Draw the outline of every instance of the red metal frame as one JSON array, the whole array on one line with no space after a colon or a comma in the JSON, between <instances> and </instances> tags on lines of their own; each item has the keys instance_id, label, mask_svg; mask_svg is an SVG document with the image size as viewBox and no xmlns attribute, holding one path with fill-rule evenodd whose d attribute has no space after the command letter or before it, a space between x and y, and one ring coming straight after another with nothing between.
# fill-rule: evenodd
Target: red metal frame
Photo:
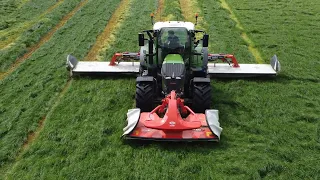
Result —
<instances>
[{"instance_id":1,"label":"red metal frame","mask_svg":"<svg viewBox=\"0 0 320 180\"><path fill-rule=\"evenodd\" d=\"M233 64L232 66L236 68L240 67L239 63L237 61L236 57L234 55L230 54L209 54L209 58L210 56L213 57L217 57L217 59L221 59L223 62L227 62L227 59L231 59L231 61Z\"/></svg>"},{"instance_id":2,"label":"red metal frame","mask_svg":"<svg viewBox=\"0 0 320 180\"><path fill-rule=\"evenodd\" d=\"M109 64L109 66L115 66L116 65L116 61L120 58L122 58L123 54L122 56L122 53L115 53L112 58Z\"/></svg>"},{"instance_id":3,"label":"red metal frame","mask_svg":"<svg viewBox=\"0 0 320 180\"><path fill-rule=\"evenodd\" d=\"M170 95L169 95L164 99L162 105L157 106L151 113L150 111L149 119L144 124L146 127L155 129L166 130L177 131L193 129L199 128L202 126L201 125L200 121L196 121L188 122L183 120L180 114L178 107L180 107L182 111L182 113L187 113L188 110L190 113L191 118L195 118L196 114L189 108L183 104L182 100L180 98L176 98L176 94L173 90ZM157 112L162 113L164 112L164 108L166 108L167 106L167 110L162 120L156 119L153 118L153 114Z\"/></svg>"},{"instance_id":4,"label":"red metal frame","mask_svg":"<svg viewBox=\"0 0 320 180\"><path fill-rule=\"evenodd\" d=\"M130 60L134 59L138 60L140 56L140 53L124 52L122 53L115 53L111 59L110 64L109 62L109 66L115 66L117 61L119 62L121 60Z\"/></svg>"},{"instance_id":5,"label":"red metal frame","mask_svg":"<svg viewBox=\"0 0 320 180\"><path fill-rule=\"evenodd\" d=\"M123 53L115 53L112 58L109 64L109 66L114 66L118 63L115 63L120 60L139 59L140 55L140 53L137 53L125 52ZM227 59L231 59L232 65L232 66L236 68L240 66L235 56L231 54L208 54L208 57L214 57L214 59L220 59L224 62L228 62Z\"/></svg>"},{"instance_id":6,"label":"red metal frame","mask_svg":"<svg viewBox=\"0 0 320 180\"><path fill-rule=\"evenodd\" d=\"M140 114L139 121L135 128L128 136L130 138L142 139L157 140L171 140L178 141L183 140L192 141L196 140L215 141L219 141L219 139L209 128L207 123L205 114L201 113L194 113L189 107L184 105L183 99L178 98L173 90L167 97L162 100L162 104L158 106L150 112L144 112ZM183 114L184 118L181 116Z\"/></svg>"}]
</instances>

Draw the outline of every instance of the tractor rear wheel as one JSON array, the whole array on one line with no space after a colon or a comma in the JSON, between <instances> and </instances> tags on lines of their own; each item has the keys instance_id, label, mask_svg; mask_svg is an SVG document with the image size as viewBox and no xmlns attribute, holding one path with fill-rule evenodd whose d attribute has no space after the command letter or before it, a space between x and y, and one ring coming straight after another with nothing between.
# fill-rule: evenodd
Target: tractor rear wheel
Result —
<instances>
[{"instance_id":1,"label":"tractor rear wheel","mask_svg":"<svg viewBox=\"0 0 320 180\"><path fill-rule=\"evenodd\" d=\"M137 83L136 88L136 93L135 97L136 103L136 107L141 109L141 112L151 112L149 111L153 110L154 104L154 85L151 83Z\"/></svg>"},{"instance_id":2,"label":"tractor rear wheel","mask_svg":"<svg viewBox=\"0 0 320 180\"><path fill-rule=\"evenodd\" d=\"M197 113L204 113L206 109L210 109L211 101L211 87L210 83L195 83L193 89L193 93L192 106L192 110Z\"/></svg>"}]
</instances>

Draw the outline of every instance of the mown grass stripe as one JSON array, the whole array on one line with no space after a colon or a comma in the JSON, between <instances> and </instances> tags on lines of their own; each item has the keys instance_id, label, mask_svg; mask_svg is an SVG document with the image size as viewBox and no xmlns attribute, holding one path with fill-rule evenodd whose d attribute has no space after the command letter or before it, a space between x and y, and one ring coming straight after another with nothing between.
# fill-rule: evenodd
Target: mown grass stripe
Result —
<instances>
[{"instance_id":1,"label":"mown grass stripe","mask_svg":"<svg viewBox=\"0 0 320 180\"><path fill-rule=\"evenodd\" d=\"M259 51L255 46L253 42L249 37L245 31L244 27L242 25L229 5L226 1L227 0L220 0L221 6L223 8L229 12L230 16L231 19L236 23L236 27L241 31L241 36L243 40L247 43L248 47L248 49L252 54L255 58L256 62L260 63L264 63L264 62Z\"/></svg>"},{"instance_id":2,"label":"mown grass stripe","mask_svg":"<svg viewBox=\"0 0 320 180\"><path fill-rule=\"evenodd\" d=\"M115 12L112 16L107 25L104 32L99 35L97 40L93 47L96 49L92 48L87 57L88 57L90 52L93 57L97 57L98 53L102 50L103 46L101 45L106 42L106 38L108 37L110 38L111 33L115 33L115 27L119 27L121 22L124 15L127 11L131 0L123 0L119 5ZM69 79L66 83L62 90L59 94L54 104L50 109L50 110L44 118L39 121L39 125L35 132L31 132L28 136L27 140L26 141L23 145L20 152L17 157L17 159L19 159L23 153L29 146L38 137L44 126L44 124L47 118L54 110L59 104L60 101L71 85L73 80L74 79ZM15 165L14 164L12 169L14 169Z\"/></svg>"},{"instance_id":3,"label":"mown grass stripe","mask_svg":"<svg viewBox=\"0 0 320 180\"><path fill-rule=\"evenodd\" d=\"M0 156L0 179L5 175L15 161L17 155L28 135L32 131L36 131L39 121L48 114L65 84L67 80L67 72L64 67L66 53L72 53L77 57L85 55L89 51L88 47L94 43L99 32L99 29L103 29L114 11L120 2L120 0L106 3L102 0L97 1L91 1L78 12L68 21L66 25L59 29L55 35L26 61L13 73L4 80L0 82L1 86L0 94L3 95L0 104L0 112L1 126L0 133L4 136L0 142L1 151ZM21 93L16 94L25 82L27 82L25 87ZM78 0L73 7L79 3ZM85 24L77 22L86 22ZM23 159L26 153L23 153Z\"/></svg>"},{"instance_id":4,"label":"mown grass stripe","mask_svg":"<svg viewBox=\"0 0 320 180\"><path fill-rule=\"evenodd\" d=\"M97 60L101 60L102 56L98 55L102 52L105 52L115 40L115 35L117 31L121 26L122 22L127 14L130 6L131 0L122 0L118 7L115 11L105 28L103 32L98 36L96 42L90 50L86 57L83 59L89 61Z\"/></svg>"},{"instance_id":5,"label":"mown grass stripe","mask_svg":"<svg viewBox=\"0 0 320 180\"><path fill-rule=\"evenodd\" d=\"M10 176L15 174L14 170L15 171L18 166L19 169L19 167L25 158L23 155L23 159L22 157L21 161L16 162L14 167L9 169L11 170L7 176L10 178ZM52 116L47 115L46 117L48 117L48 123L52 123L52 118L58 114L60 113L52 113ZM138 3L139 1L136 0L134 4L135 4L135 9L137 9ZM66 97L62 99L61 97L60 99L65 102L65 98L66 99L70 98L70 96ZM50 111L51 113L51 110L56 111L57 111L56 108L50 108L49 112ZM79 83L79 81L81 82L83 81L82 79L78 81L72 81L75 83ZM29 151L30 148L31 150L34 145L33 145L25 150ZM76 89L72 88L73 90L78 89L78 86L74 85L72 85L72 87L76 86ZM132 15L131 13L130 16L131 18L134 17L135 13ZM75 93L71 91L71 92L67 90L68 95L69 93L73 93L71 94ZM40 140L42 135L43 135L41 131L41 133L39 138ZM39 141L38 140L33 142L35 142L36 145ZM142 23L138 25L141 26L145 23ZM73 97L71 97L74 101L76 99ZM44 133L47 130L45 126ZM145 16L149 17L149 13ZM57 106L61 106L61 104L60 103L56 103L60 105ZM132 22L132 20L129 20L129 22ZM137 10L136 13L139 13ZM128 24L128 21L126 20L127 21L126 23ZM63 96L63 95L64 94L60 95ZM80 129L79 129L80 131L82 130ZM124 33L119 33L122 34ZM92 81L91 79L90 82ZM67 119L70 120L72 119ZM48 125L47 123L46 126ZM133 27L132 25L131 27ZM136 39L135 37L134 39ZM122 84L121 82L120 84ZM90 87L89 85L88 87ZM80 99L82 99L81 97ZM102 107L101 105L100 107ZM123 42L123 39L122 40ZM79 109L79 106L78 107Z\"/></svg>"},{"instance_id":6,"label":"mown grass stripe","mask_svg":"<svg viewBox=\"0 0 320 180\"><path fill-rule=\"evenodd\" d=\"M31 0L21 0L21 1L18 6L18 8L22 8L26 3L30 1Z\"/></svg>"},{"instance_id":7,"label":"mown grass stripe","mask_svg":"<svg viewBox=\"0 0 320 180\"><path fill-rule=\"evenodd\" d=\"M16 60L6 72L0 74L0 80L4 79L4 78L10 74L22 63L26 60L36 51L53 36L55 32L63 26L64 26L67 21L80 9L88 2L88 0L84 0L78 4L74 9L65 16L62 19L57 25L42 38L41 39L38 43L31 48L30 48L28 52L21 57Z\"/></svg>"},{"instance_id":8,"label":"mown grass stripe","mask_svg":"<svg viewBox=\"0 0 320 180\"><path fill-rule=\"evenodd\" d=\"M178 0L172 0L168 1L164 0L158 0L158 7L155 15L155 19L156 23L158 21L164 22L162 21L173 21L180 20L181 22L182 18L181 11L179 5L180 4Z\"/></svg>"},{"instance_id":9,"label":"mown grass stripe","mask_svg":"<svg viewBox=\"0 0 320 180\"><path fill-rule=\"evenodd\" d=\"M69 79L59 94L55 102L52 107L49 111L46 116L45 116L39 121L37 129L33 132L29 133L27 139L24 143L16 157L16 159L11 168L7 171L5 175L5 179L8 179L7 175L10 174L13 169L14 169L24 153L35 140L36 140L43 129L48 116L50 116L54 110L59 104L60 101L64 95L68 90L70 87L72 83L72 79Z\"/></svg>"},{"instance_id":10,"label":"mown grass stripe","mask_svg":"<svg viewBox=\"0 0 320 180\"><path fill-rule=\"evenodd\" d=\"M195 14L200 12L201 11L198 6L198 3L194 0L180 0L180 5L183 17L184 17L185 21L194 22L195 22ZM203 17L199 16L198 19L198 27L202 28L201 27L201 24L205 22L203 22Z\"/></svg>"},{"instance_id":11,"label":"mown grass stripe","mask_svg":"<svg viewBox=\"0 0 320 180\"><path fill-rule=\"evenodd\" d=\"M99 35L97 40L93 47L96 47L90 50L87 57L88 57L91 52L91 55L96 57L103 47L102 44L106 42L106 37L110 37L111 33L115 33L115 29L113 29L117 26L120 27L120 22L124 19L124 15L127 11L131 0L123 0L115 11L108 23L104 31ZM73 80L74 79L69 79L59 94L53 105L50 109L46 116L39 121L39 125L36 131L29 133L27 138L17 156L17 160L18 160L22 157L21 156L26 149L36 140L42 130L44 126L44 124L47 118L54 110L59 104L60 101L71 85ZM14 169L15 165L16 165L17 161L16 161L12 167L11 169ZM80 4L77 6L78 8L81 4ZM9 170L7 174L11 172ZM82 6L86 4L82 4L81 8ZM84 3L84 0L83 2L80 3Z\"/></svg>"},{"instance_id":12,"label":"mown grass stripe","mask_svg":"<svg viewBox=\"0 0 320 180\"><path fill-rule=\"evenodd\" d=\"M7 31L1 32L1 37L7 37L7 39L3 41L1 41L0 46L1 49L6 49L11 47L11 46L15 41L22 33L24 31L31 27L46 15L53 11L56 8L63 3L64 0L59 0L59 1L50 7L40 15L32 20L22 23L17 27L9 31Z\"/></svg>"},{"instance_id":13,"label":"mown grass stripe","mask_svg":"<svg viewBox=\"0 0 320 180\"><path fill-rule=\"evenodd\" d=\"M201 13L201 11L196 0L180 0L180 5L182 13L182 17L183 16L185 21L192 22L195 24L196 20L195 15L197 12L199 16L198 17L197 23L195 27L197 29L201 30L205 30L207 29L203 27L207 25L200 13ZM201 38L202 34L199 33L195 36L199 39ZM210 43L209 45L209 49L211 47Z\"/></svg>"},{"instance_id":14,"label":"mown grass stripe","mask_svg":"<svg viewBox=\"0 0 320 180\"><path fill-rule=\"evenodd\" d=\"M132 0L123 0L119 5L115 12L112 16L107 25L104 32L99 35L97 40L93 47L96 47L95 51L91 50L88 54L91 52L91 56L92 55L96 57L103 47L99 45L105 42L106 38L107 37L103 37L104 35L108 37L106 33L106 29L108 29L109 37L110 39L110 32L112 33L113 32L114 34L114 31L110 31L111 29L114 30L115 27L118 26L122 19L128 8L131 1ZM73 80L74 79L69 79L59 94L54 104L50 109L46 116L39 121L39 125L36 131L29 133L28 137L27 138L17 156L17 160L19 160L24 151L36 140L42 130L44 126L44 124L48 116L50 116L54 110L59 104L60 101L71 85ZM12 169L14 169L16 162L12 167ZM99 48L100 46L100 49L96 49Z\"/></svg>"},{"instance_id":15,"label":"mown grass stripe","mask_svg":"<svg viewBox=\"0 0 320 180\"><path fill-rule=\"evenodd\" d=\"M155 21L162 21L162 17L164 6L164 0L158 0L158 4L155 16Z\"/></svg>"},{"instance_id":16,"label":"mown grass stripe","mask_svg":"<svg viewBox=\"0 0 320 180\"><path fill-rule=\"evenodd\" d=\"M115 11L108 23L105 29L98 37L96 42L93 46L93 47L89 52L85 59L88 58L89 60L93 60L90 58L97 58L99 54L99 52L103 50L103 48L107 48L105 43L112 43L114 40L114 34L116 30L116 28L120 28L120 24L128 10L131 0L123 0ZM23 153L33 142L38 137L44 126L44 124L48 116L54 112L56 106L57 107L58 106L60 101L67 91L71 85L73 80L74 79L69 79L66 83L62 90L59 94L54 104L50 109L50 110L44 118L40 120L39 125L36 131L29 134L27 140L23 145L20 152L17 157L17 159L20 159ZM16 160L16 162L12 167L12 169L14 169L17 162Z\"/></svg>"}]
</instances>

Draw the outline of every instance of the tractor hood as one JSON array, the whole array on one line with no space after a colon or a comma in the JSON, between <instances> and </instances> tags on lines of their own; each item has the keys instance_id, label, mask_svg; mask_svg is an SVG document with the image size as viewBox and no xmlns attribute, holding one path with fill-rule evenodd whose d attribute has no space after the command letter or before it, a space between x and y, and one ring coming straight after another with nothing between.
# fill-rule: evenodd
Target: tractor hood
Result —
<instances>
[{"instance_id":1,"label":"tractor hood","mask_svg":"<svg viewBox=\"0 0 320 180\"><path fill-rule=\"evenodd\" d=\"M182 56L178 54L168 54L165 58L163 63L165 64L166 63L177 63L184 64Z\"/></svg>"},{"instance_id":2,"label":"tractor hood","mask_svg":"<svg viewBox=\"0 0 320 180\"><path fill-rule=\"evenodd\" d=\"M163 62L162 68L161 70L161 74L165 77L169 77L174 78L179 77L181 78L184 74L184 69L185 71L184 65L185 67L184 62L182 56L178 54L168 54L165 58Z\"/></svg>"},{"instance_id":3,"label":"tractor hood","mask_svg":"<svg viewBox=\"0 0 320 180\"><path fill-rule=\"evenodd\" d=\"M162 87L164 94L168 94L173 90L175 90L177 94L179 94L183 92L184 79L185 73L185 65L182 57L178 54L168 54L165 58L161 69L162 81Z\"/></svg>"}]
</instances>

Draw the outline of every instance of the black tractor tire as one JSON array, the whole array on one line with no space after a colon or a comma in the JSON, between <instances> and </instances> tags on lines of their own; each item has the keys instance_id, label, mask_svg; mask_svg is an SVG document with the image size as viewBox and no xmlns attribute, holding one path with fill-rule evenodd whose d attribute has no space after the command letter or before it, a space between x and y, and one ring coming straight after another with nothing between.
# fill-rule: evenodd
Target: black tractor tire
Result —
<instances>
[{"instance_id":1,"label":"black tractor tire","mask_svg":"<svg viewBox=\"0 0 320 180\"><path fill-rule=\"evenodd\" d=\"M192 108L193 111L197 113L204 113L206 109L210 109L211 101L211 87L210 83L195 83L193 89Z\"/></svg>"},{"instance_id":2,"label":"black tractor tire","mask_svg":"<svg viewBox=\"0 0 320 180\"><path fill-rule=\"evenodd\" d=\"M136 103L136 107L141 109L141 112L150 112L154 107L154 85L151 83L137 83L136 88L136 93L135 97Z\"/></svg>"}]
</instances>

